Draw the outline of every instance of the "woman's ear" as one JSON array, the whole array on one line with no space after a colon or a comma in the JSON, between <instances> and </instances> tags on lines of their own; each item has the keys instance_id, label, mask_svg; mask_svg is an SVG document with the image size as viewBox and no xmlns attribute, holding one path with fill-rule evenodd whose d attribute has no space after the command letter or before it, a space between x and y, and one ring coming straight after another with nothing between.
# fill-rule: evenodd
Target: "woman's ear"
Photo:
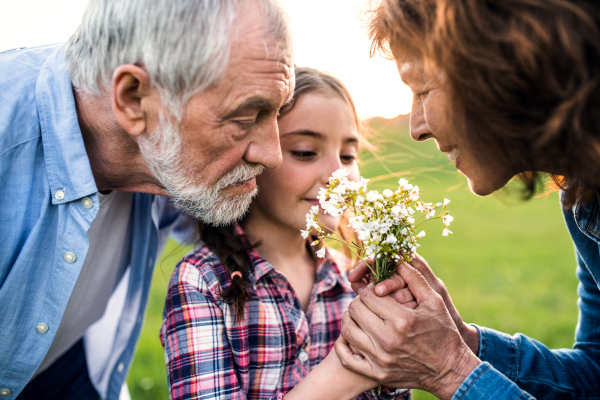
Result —
<instances>
[{"instance_id":1,"label":"woman's ear","mask_svg":"<svg viewBox=\"0 0 600 400\"><path fill-rule=\"evenodd\" d=\"M158 91L152 87L150 78L148 74L144 69L132 64L126 64L118 67L114 71L111 84L112 90L111 94L112 108L115 116L122 128L132 136L139 136L146 130L148 122L148 104L153 103L153 97L158 96Z\"/></svg>"}]
</instances>

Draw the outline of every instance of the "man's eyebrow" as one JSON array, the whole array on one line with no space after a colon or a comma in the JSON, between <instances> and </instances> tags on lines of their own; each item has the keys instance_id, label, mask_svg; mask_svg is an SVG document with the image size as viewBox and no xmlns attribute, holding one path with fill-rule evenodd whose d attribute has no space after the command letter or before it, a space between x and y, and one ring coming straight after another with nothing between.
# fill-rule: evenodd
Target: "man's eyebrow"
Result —
<instances>
[{"instance_id":1,"label":"man's eyebrow","mask_svg":"<svg viewBox=\"0 0 600 400\"><path fill-rule=\"evenodd\" d=\"M276 109L272 102L268 100L261 97L252 97L246 100L232 111L227 114L223 119L227 119L235 117L241 115L245 112L249 110L260 110L271 111Z\"/></svg>"}]
</instances>

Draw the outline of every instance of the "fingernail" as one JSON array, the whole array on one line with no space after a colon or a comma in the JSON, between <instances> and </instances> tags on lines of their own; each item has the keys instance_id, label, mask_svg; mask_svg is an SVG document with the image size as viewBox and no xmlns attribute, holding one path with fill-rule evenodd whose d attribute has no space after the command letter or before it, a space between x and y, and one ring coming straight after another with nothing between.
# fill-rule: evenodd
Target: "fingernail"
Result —
<instances>
[{"instance_id":1,"label":"fingernail","mask_svg":"<svg viewBox=\"0 0 600 400\"><path fill-rule=\"evenodd\" d=\"M380 295L386 294L385 293L385 288L383 286L379 286L376 288L376 292Z\"/></svg>"},{"instance_id":2,"label":"fingernail","mask_svg":"<svg viewBox=\"0 0 600 400\"><path fill-rule=\"evenodd\" d=\"M363 288L359 288L357 291L357 294L360 295L363 291L364 289Z\"/></svg>"}]
</instances>

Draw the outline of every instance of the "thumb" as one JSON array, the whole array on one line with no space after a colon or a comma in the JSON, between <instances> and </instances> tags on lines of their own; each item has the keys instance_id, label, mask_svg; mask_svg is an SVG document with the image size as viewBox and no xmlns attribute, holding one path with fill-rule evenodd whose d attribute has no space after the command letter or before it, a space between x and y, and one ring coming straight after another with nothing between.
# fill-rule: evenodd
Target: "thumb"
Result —
<instances>
[{"instance_id":1,"label":"thumb","mask_svg":"<svg viewBox=\"0 0 600 400\"><path fill-rule=\"evenodd\" d=\"M408 263L404 263L398 267L397 271L404 281L412 294L419 305L425 301L430 297L438 294L432 288L425 277L416 269Z\"/></svg>"}]
</instances>

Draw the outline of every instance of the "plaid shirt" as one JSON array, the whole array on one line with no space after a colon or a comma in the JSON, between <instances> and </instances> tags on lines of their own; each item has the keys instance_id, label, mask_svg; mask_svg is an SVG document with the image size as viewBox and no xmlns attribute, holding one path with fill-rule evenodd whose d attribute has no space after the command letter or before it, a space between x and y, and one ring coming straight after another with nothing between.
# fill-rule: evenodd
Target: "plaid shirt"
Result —
<instances>
[{"instance_id":1,"label":"plaid shirt","mask_svg":"<svg viewBox=\"0 0 600 400\"><path fill-rule=\"evenodd\" d=\"M252 266L244 277L253 300L248 303L243 324L236 325L232 305L220 299L219 288L227 289L231 283L230 276L215 254L206 247L199 247L179 262L171 279L164 312L160 338L165 350L171 399L280 399L293 388L317 365L327 356L339 335L342 315L355 295L345 277L328 255L325 259L319 259L315 283L305 314L288 280L254 250L248 251ZM411 399L411 392L400 389L390 393L384 389L378 396L384 399ZM378 399L375 389L361 394L358 399ZM242 230L236 225L237 233L244 243L249 244Z\"/></svg>"}]
</instances>

